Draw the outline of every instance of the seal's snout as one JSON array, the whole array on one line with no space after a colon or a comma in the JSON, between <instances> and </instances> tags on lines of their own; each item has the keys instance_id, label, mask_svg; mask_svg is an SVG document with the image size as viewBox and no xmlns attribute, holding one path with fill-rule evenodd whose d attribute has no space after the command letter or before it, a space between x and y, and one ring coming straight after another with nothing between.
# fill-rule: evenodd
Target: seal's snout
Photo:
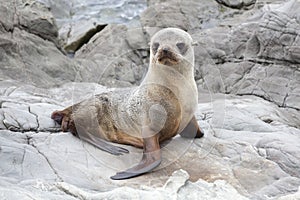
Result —
<instances>
[{"instance_id":1,"label":"seal's snout","mask_svg":"<svg viewBox=\"0 0 300 200\"><path fill-rule=\"evenodd\" d=\"M167 58L171 59L176 60L176 56L174 52L171 52L173 51L169 48L171 47L163 47L160 52L160 57L161 59L166 58Z\"/></svg>"},{"instance_id":2,"label":"seal's snout","mask_svg":"<svg viewBox=\"0 0 300 200\"><path fill-rule=\"evenodd\" d=\"M158 61L158 62L164 65L169 65L169 66L177 64L179 61L179 60L175 52L173 52L171 47L167 46L162 46L164 47L159 48L158 53L158 57L157 55Z\"/></svg>"}]
</instances>

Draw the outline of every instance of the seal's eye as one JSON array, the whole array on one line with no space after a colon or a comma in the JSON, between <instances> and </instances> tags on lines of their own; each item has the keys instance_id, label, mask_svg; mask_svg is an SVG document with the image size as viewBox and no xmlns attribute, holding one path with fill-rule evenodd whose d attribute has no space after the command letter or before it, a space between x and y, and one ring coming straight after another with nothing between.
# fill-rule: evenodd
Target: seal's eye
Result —
<instances>
[{"instance_id":1,"label":"seal's eye","mask_svg":"<svg viewBox=\"0 0 300 200\"><path fill-rule=\"evenodd\" d=\"M153 42L152 49L154 55L155 55L159 47L159 43L155 42L154 44Z\"/></svg>"},{"instance_id":2,"label":"seal's eye","mask_svg":"<svg viewBox=\"0 0 300 200\"><path fill-rule=\"evenodd\" d=\"M180 42L176 44L177 47L182 55L184 55L186 52L188 48L186 44L182 42Z\"/></svg>"}]
</instances>

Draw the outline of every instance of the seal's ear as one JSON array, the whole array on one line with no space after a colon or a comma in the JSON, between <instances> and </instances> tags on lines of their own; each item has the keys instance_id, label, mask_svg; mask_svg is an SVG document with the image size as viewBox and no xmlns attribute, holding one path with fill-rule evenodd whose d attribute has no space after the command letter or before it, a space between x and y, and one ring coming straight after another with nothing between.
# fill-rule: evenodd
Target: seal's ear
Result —
<instances>
[{"instance_id":1,"label":"seal's ear","mask_svg":"<svg viewBox=\"0 0 300 200\"><path fill-rule=\"evenodd\" d=\"M193 41L191 45L194 46L198 46L198 41Z\"/></svg>"}]
</instances>

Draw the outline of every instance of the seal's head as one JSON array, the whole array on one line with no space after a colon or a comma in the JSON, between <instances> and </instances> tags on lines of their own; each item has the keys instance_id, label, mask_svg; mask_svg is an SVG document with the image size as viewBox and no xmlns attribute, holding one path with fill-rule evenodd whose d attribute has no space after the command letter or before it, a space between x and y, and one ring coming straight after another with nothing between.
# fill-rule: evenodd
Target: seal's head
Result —
<instances>
[{"instance_id":1,"label":"seal's head","mask_svg":"<svg viewBox=\"0 0 300 200\"><path fill-rule=\"evenodd\" d=\"M190 35L186 32L180 29L176 28L168 28L158 31L151 39L151 43L150 47L151 55L150 61L155 64L160 64L170 66L179 65L182 61L186 61L193 66L194 60L194 54L192 44L192 39Z\"/></svg>"}]
</instances>

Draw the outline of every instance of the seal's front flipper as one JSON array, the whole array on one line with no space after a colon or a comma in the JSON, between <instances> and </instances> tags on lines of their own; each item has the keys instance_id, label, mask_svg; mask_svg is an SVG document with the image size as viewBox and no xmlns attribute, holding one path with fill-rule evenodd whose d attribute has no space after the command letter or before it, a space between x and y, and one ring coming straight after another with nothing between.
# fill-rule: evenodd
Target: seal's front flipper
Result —
<instances>
[{"instance_id":1,"label":"seal's front flipper","mask_svg":"<svg viewBox=\"0 0 300 200\"><path fill-rule=\"evenodd\" d=\"M153 161L155 162L146 165L141 163L145 161L143 161L143 159L140 164L134 167L122 172L119 172L115 175L111 177L110 178L114 180L119 180L132 178L146 173L157 167L161 162L161 160Z\"/></svg>"},{"instance_id":2,"label":"seal's front flipper","mask_svg":"<svg viewBox=\"0 0 300 200\"><path fill-rule=\"evenodd\" d=\"M117 174L111 177L111 179L115 180L119 180L126 179L138 176L146 173L157 167L161 162L161 155L158 135L155 135L148 138L144 138L144 150L142 159L139 164L122 172L118 172Z\"/></svg>"},{"instance_id":3,"label":"seal's front flipper","mask_svg":"<svg viewBox=\"0 0 300 200\"><path fill-rule=\"evenodd\" d=\"M189 123L180 134L182 137L189 138L199 138L203 137L204 133L200 128L196 119L194 115L193 117Z\"/></svg>"}]
</instances>

